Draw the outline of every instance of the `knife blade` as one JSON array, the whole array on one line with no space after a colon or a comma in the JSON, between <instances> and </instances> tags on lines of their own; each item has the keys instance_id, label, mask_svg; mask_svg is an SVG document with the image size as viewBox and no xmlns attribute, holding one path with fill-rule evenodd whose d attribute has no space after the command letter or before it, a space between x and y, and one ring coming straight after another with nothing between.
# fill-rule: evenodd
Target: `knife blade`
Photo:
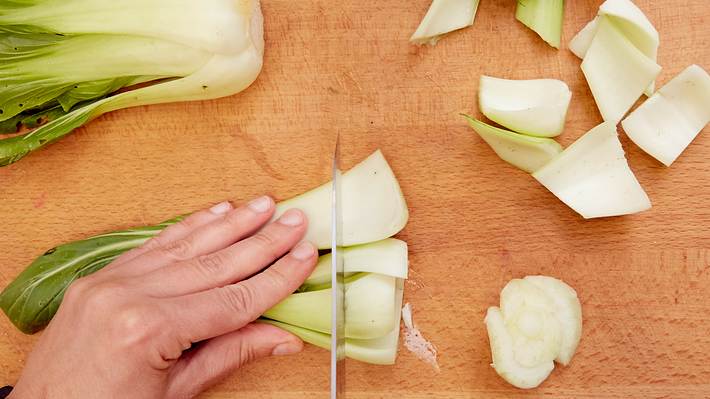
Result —
<instances>
[{"instance_id":1,"label":"knife blade","mask_svg":"<svg viewBox=\"0 0 710 399\"><path fill-rule=\"evenodd\" d=\"M342 239L342 181L340 169L340 135L337 133L332 168L332 225L331 236L332 242L331 285L332 300L331 317L331 399L343 399L345 390L345 355L344 351L345 339L344 325L345 321L345 309L344 305L345 293L343 262L342 252L340 246Z\"/></svg>"}]
</instances>

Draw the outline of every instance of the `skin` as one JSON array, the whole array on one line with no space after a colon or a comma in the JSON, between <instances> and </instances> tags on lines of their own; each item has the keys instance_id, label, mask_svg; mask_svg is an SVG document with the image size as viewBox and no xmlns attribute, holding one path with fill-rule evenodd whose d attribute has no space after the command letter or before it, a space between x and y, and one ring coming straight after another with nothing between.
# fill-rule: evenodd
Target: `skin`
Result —
<instances>
[{"instance_id":1,"label":"skin","mask_svg":"<svg viewBox=\"0 0 710 399\"><path fill-rule=\"evenodd\" d=\"M307 219L300 210L290 210L273 223L268 223L274 212L274 201L268 197L260 197L235 210L227 201L196 213L166 230L143 246L125 254L99 272L76 281L70 286L58 311L29 356L21 376L10 398L192 398L245 364L270 355L286 355L301 352L303 345L300 339L273 326L254 322L260 315L297 289L312 271L317 260L317 250L311 243L301 241L307 229Z\"/></svg>"}]
</instances>

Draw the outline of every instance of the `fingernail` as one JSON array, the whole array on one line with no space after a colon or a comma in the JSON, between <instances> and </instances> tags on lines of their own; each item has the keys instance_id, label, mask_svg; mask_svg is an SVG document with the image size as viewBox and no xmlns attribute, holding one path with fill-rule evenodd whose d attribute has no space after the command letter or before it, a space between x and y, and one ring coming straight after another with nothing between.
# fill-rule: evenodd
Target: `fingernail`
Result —
<instances>
[{"instance_id":1,"label":"fingernail","mask_svg":"<svg viewBox=\"0 0 710 399\"><path fill-rule=\"evenodd\" d=\"M272 351L272 355L277 356L291 355L298 353L302 350L302 346L297 342L286 342L288 343L283 343L276 346Z\"/></svg>"},{"instance_id":2,"label":"fingernail","mask_svg":"<svg viewBox=\"0 0 710 399\"><path fill-rule=\"evenodd\" d=\"M295 258L299 260L306 260L312 257L315 253L315 247L309 242L305 241L300 243L291 251L291 255Z\"/></svg>"},{"instance_id":3,"label":"fingernail","mask_svg":"<svg viewBox=\"0 0 710 399\"><path fill-rule=\"evenodd\" d=\"M299 225L303 223L303 216L302 212L296 209L290 209L279 218L279 223L288 226L294 227Z\"/></svg>"},{"instance_id":4,"label":"fingernail","mask_svg":"<svg viewBox=\"0 0 710 399\"><path fill-rule=\"evenodd\" d=\"M214 214L219 215L224 214L231 210L232 209L232 205L227 201L226 201L215 205L210 208L209 211Z\"/></svg>"},{"instance_id":5,"label":"fingernail","mask_svg":"<svg viewBox=\"0 0 710 399\"><path fill-rule=\"evenodd\" d=\"M257 198L248 203L248 207L253 211L257 213L263 213L268 211L272 206L272 201L270 197L266 196L261 197Z\"/></svg>"}]
</instances>

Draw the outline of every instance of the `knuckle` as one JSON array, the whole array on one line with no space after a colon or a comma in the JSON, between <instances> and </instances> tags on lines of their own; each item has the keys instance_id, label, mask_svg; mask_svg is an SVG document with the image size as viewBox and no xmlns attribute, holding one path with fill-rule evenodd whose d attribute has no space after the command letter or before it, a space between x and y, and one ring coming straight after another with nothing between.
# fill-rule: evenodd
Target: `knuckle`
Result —
<instances>
[{"instance_id":1,"label":"knuckle","mask_svg":"<svg viewBox=\"0 0 710 399\"><path fill-rule=\"evenodd\" d=\"M115 314L112 318L112 330L115 341L124 347L133 347L137 345L143 345L153 337L160 334L159 327L162 322L159 321L160 317L155 315L150 315L146 308L141 306L129 306L117 311L114 309Z\"/></svg>"},{"instance_id":2,"label":"knuckle","mask_svg":"<svg viewBox=\"0 0 710 399\"><path fill-rule=\"evenodd\" d=\"M224 258L221 254L217 253L211 253L213 254L202 255L197 258L197 262L198 266L204 273L208 278L213 278L220 275L222 271L222 266L224 263Z\"/></svg>"},{"instance_id":3,"label":"knuckle","mask_svg":"<svg viewBox=\"0 0 710 399\"><path fill-rule=\"evenodd\" d=\"M220 290L223 302L229 312L237 314L241 314L250 313L256 303L256 296L253 290L247 284L239 284L231 286L225 287Z\"/></svg>"},{"instance_id":4,"label":"knuckle","mask_svg":"<svg viewBox=\"0 0 710 399\"><path fill-rule=\"evenodd\" d=\"M289 277L281 270L277 267L271 267L262 273L265 282L269 285L268 289L273 290L279 290L286 286L288 286L290 281Z\"/></svg>"},{"instance_id":5,"label":"knuckle","mask_svg":"<svg viewBox=\"0 0 710 399\"><path fill-rule=\"evenodd\" d=\"M261 250L265 251L272 252L275 245L276 245L277 241L274 236L270 233L265 231L261 231L251 237L251 242Z\"/></svg>"},{"instance_id":6,"label":"knuckle","mask_svg":"<svg viewBox=\"0 0 710 399\"><path fill-rule=\"evenodd\" d=\"M150 251L158 249L164 246L165 244L162 234L157 236L145 242L141 247L146 251Z\"/></svg>"},{"instance_id":7,"label":"knuckle","mask_svg":"<svg viewBox=\"0 0 710 399\"><path fill-rule=\"evenodd\" d=\"M238 355L239 363L240 365L244 365L253 361L257 359L257 354L254 346L243 342L239 347L239 351Z\"/></svg>"},{"instance_id":8,"label":"knuckle","mask_svg":"<svg viewBox=\"0 0 710 399\"><path fill-rule=\"evenodd\" d=\"M190 258L192 253L192 245L190 241L185 239L179 239L168 244L164 247L164 251L170 256L179 260L186 259Z\"/></svg>"}]
</instances>

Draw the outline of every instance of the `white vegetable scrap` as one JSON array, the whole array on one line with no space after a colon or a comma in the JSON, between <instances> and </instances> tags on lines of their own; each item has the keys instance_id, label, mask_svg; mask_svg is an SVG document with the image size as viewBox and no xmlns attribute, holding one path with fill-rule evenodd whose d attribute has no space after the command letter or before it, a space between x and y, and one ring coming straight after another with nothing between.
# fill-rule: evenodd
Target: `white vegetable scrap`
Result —
<instances>
[{"instance_id":1,"label":"white vegetable scrap","mask_svg":"<svg viewBox=\"0 0 710 399\"><path fill-rule=\"evenodd\" d=\"M710 121L710 75L698 65L691 65L663 87L643 104L629 115L621 124L629 137L643 150L667 166L672 164Z\"/></svg>"},{"instance_id":2,"label":"white vegetable scrap","mask_svg":"<svg viewBox=\"0 0 710 399\"><path fill-rule=\"evenodd\" d=\"M479 106L484 115L493 121L518 133L543 137L554 137L560 135L564 128L565 120L572 94L566 82L554 79L514 80L496 78L483 75L480 79L479 92Z\"/></svg>"},{"instance_id":3,"label":"white vegetable scrap","mask_svg":"<svg viewBox=\"0 0 710 399\"><path fill-rule=\"evenodd\" d=\"M565 203L586 219L631 214L650 209L651 202L628 165L614 123L604 122L588 132L550 162L534 173L533 177Z\"/></svg>"},{"instance_id":4,"label":"white vegetable scrap","mask_svg":"<svg viewBox=\"0 0 710 399\"><path fill-rule=\"evenodd\" d=\"M442 36L450 32L470 26L473 24L478 6L480 0L433 0L431 5L416 31L410 38L410 42L421 45L426 44L435 45Z\"/></svg>"},{"instance_id":5,"label":"white vegetable scrap","mask_svg":"<svg viewBox=\"0 0 710 399\"><path fill-rule=\"evenodd\" d=\"M426 340L418 328L414 325L412 317L412 307L408 302L402 309L402 318L405 324L404 337L404 345L410 352L414 353L417 358L429 364L438 372L441 371L437 361L437 349L432 343Z\"/></svg>"},{"instance_id":6,"label":"white vegetable scrap","mask_svg":"<svg viewBox=\"0 0 710 399\"><path fill-rule=\"evenodd\" d=\"M602 17L598 24L597 32L585 57L581 66L598 107L604 120L618 123L655 79L662 69L656 62L641 52L609 18Z\"/></svg>"},{"instance_id":7,"label":"white vegetable scrap","mask_svg":"<svg viewBox=\"0 0 710 399\"><path fill-rule=\"evenodd\" d=\"M496 153L500 158L514 166L529 173L533 173L552 160L563 151L562 146L552 139L541 137L534 137L525 135L494 127L464 115L472 128Z\"/></svg>"},{"instance_id":8,"label":"white vegetable scrap","mask_svg":"<svg viewBox=\"0 0 710 399\"><path fill-rule=\"evenodd\" d=\"M655 62L657 61L657 54L660 41L658 32L641 10L629 0L608 0L600 6L598 15L583 28L572 40L569 45L571 51L580 58L584 58L597 32L601 15L613 22L616 27L643 53L649 58ZM646 94L650 96L654 90L653 82L646 90Z\"/></svg>"},{"instance_id":9,"label":"white vegetable scrap","mask_svg":"<svg viewBox=\"0 0 710 399\"><path fill-rule=\"evenodd\" d=\"M484 320L487 326L492 356L492 366L501 377L514 386L524 389L534 388L540 385L549 375L554 368L554 361L567 366L575 352L581 337L582 327L582 316L581 305L574 289L558 279L544 276L529 276L522 279L515 279L509 282L501 292L500 307L490 307Z\"/></svg>"},{"instance_id":10,"label":"white vegetable scrap","mask_svg":"<svg viewBox=\"0 0 710 399\"><path fill-rule=\"evenodd\" d=\"M573 38L569 45L572 52L583 60L582 68L604 120L618 123L643 93L649 95L653 93L655 80L661 69L656 61L659 43L659 34L642 11L629 0L608 0L600 7L598 15Z\"/></svg>"}]
</instances>

